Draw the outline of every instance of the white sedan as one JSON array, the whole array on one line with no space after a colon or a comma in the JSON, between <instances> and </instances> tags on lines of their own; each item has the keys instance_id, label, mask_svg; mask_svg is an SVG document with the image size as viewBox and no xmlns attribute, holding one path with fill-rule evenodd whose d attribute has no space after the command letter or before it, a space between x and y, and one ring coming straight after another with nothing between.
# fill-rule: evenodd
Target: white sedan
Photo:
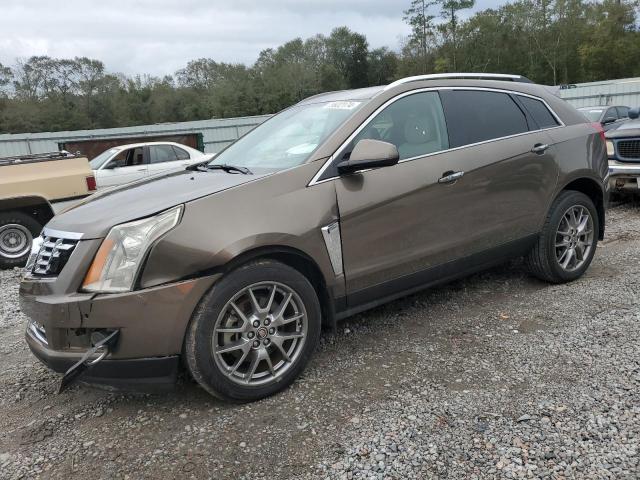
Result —
<instances>
[{"instance_id":1,"label":"white sedan","mask_svg":"<svg viewBox=\"0 0 640 480\"><path fill-rule=\"evenodd\" d=\"M90 161L98 188L101 188L123 184L159 173L181 170L190 165L211 160L216 154L205 154L195 149L181 144L170 142L149 142L135 144L123 145L111 148L97 156Z\"/></svg>"}]
</instances>

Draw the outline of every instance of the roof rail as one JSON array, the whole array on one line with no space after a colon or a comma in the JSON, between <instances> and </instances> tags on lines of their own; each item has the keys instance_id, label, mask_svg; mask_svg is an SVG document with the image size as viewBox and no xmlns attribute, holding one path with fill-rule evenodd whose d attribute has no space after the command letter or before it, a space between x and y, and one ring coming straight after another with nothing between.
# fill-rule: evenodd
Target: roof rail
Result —
<instances>
[{"instance_id":1,"label":"roof rail","mask_svg":"<svg viewBox=\"0 0 640 480\"><path fill-rule=\"evenodd\" d=\"M518 82L527 83L533 83L531 80L523 76L506 74L484 73L445 73L441 74L430 74L407 77L398 80L391 83L384 88L385 91L396 86L414 81L440 79L476 79L497 80Z\"/></svg>"}]
</instances>

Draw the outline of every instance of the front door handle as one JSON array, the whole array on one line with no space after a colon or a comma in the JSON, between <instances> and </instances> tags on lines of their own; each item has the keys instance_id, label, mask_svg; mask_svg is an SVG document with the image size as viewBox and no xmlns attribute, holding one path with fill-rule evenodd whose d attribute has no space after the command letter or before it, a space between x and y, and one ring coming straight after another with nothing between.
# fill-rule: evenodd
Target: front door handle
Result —
<instances>
[{"instance_id":1,"label":"front door handle","mask_svg":"<svg viewBox=\"0 0 640 480\"><path fill-rule=\"evenodd\" d=\"M439 180L438 178L438 183L445 184L452 183L463 176L465 172L463 171L453 172L455 171L448 171L443 173L443 175Z\"/></svg>"},{"instance_id":2,"label":"front door handle","mask_svg":"<svg viewBox=\"0 0 640 480\"><path fill-rule=\"evenodd\" d=\"M537 143L532 147L531 152L534 153L538 154L542 154L549 148L548 144Z\"/></svg>"}]
</instances>

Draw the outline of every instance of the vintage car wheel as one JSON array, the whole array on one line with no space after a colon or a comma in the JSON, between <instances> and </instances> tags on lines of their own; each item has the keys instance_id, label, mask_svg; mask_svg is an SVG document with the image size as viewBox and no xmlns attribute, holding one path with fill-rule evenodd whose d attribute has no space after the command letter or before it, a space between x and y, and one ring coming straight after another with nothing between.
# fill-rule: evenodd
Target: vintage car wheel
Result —
<instances>
[{"instance_id":1,"label":"vintage car wheel","mask_svg":"<svg viewBox=\"0 0 640 480\"><path fill-rule=\"evenodd\" d=\"M33 239L40 233L42 226L35 220L31 217L21 212L14 211L0 213L0 268L9 268L17 266L24 266L29 256Z\"/></svg>"},{"instance_id":2,"label":"vintage car wheel","mask_svg":"<svg viewBox=\"0 0 640 480\"><path fill-rule=\"evenodd\" d=\"M185 355L188 368L195 380L210 393L225 400L242 402L260 399L278 392L293 382L306 366L319 340L321 325L320 305L314 288L304 275L289 266L269 259L250 263L227 274L205 295L193 316L185 340Z\"/></svg>"},{"instance_id":3,"label":"vintage car wheel","mask_svg":"<svg viewBox=\"0 0 640 480\"><path fill-rule=\"evenodd\" d=\"M563 191L554 202L548 214L542 231L536 244L527 257L527 262L531 272L539 278L554 283L562 283L574 280L582 276L591 263L597 247L599 227L599 218L595 207L591 199L583 193L575 191Z\"/></svg>"}]
</instances>

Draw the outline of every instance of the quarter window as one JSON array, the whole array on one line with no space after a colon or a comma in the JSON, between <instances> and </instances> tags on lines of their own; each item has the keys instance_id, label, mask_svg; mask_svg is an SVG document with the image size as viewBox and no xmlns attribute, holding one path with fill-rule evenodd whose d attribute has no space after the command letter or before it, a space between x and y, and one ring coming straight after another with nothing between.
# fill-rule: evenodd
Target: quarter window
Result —
<instances>
[{"instance_id":1,"label":"quarter window","mask_svg":"<svg viewBox=\"0 0 640 480\"><path fill-rule=\"evenodd\" d=\"M177 159L176 155L171 145L153 145L149 147L150 157L150 164L169 162L178 160Z\"/></svg>"},{"instance_id":2,"label":"quarter window","mask_svg":"<svg viewBox=\"0 0 640 480\"><path fill-rule=\"evenodd\" d=\"M442 90L441 97L448 128L450 145L453 148L525 132L529 130L525 115L521 109L508 94L496 92L480 91Z\"/></svg>"},{"instance_id":3,"label":"quarter window","mask_svg":"<svg viewBox=\"0 0 640 480\"><path fill-rule=\"evenodd\" d=\"M373 118L367 125L350 143L341 160L347 159L357 142L363 139L372 139L385 141L394 144L398 149L400 160L422 156L449 148L449 142L441 103L437 92L423 92L406 96L394 102Z\"/></svg>"},{"instance_id":4,"label":"quarter window","mask_svg":"<svg viewBox=\"0 0 640 480\"><path fill-rule=\"evenodd\" d=\"M521 102L534 120L539 128L551 128L559 125L559 123L546 106L541 101L528 97L522 96L518 96L519 101Z\"/></svg>"}]
</instances>

